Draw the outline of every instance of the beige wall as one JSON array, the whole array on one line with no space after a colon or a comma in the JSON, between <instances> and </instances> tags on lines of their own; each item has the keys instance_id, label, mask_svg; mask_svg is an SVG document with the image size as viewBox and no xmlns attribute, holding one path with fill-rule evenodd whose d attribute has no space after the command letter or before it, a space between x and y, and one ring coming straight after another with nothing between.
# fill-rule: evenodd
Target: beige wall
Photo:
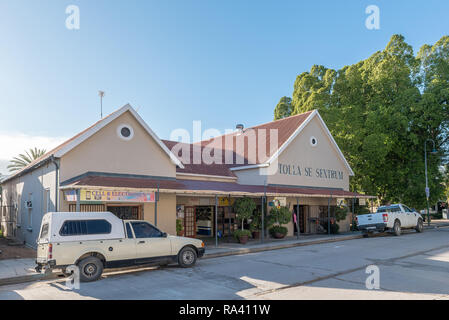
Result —
<instances>
[{"instance_id":1,"label":"beige wall","mask_svg":"<svg viewBox=\"0 0 449 320\"><path fill-rule=\"evenodd\" d=\"M240 184L249 185L263 185L268 182L266 175L262 174L261 173L261 169L257 168L253 168L255 169L238 170L234 171L234 174L238 177L238 181L236 181Z\"/></svg>"},{"instance_id":2,"label":"beige wall","mask_svg":"<svg viewBox=\"0 0 449 320\"><path fill-rule=\"evenodd\" d=\"M176 235L176 194L162 194L161 192L158 204L157 213L157 227L163 231L168 233L172 235ZM154 203L145 203L143 207L143 219L153 224L154 224L154 217L155 207Z\"/></svg>"},{"instance_id":3,"label":"beige wall","mask_svg":"<svg viewBox=\"0 0 449 320\"><path fill-rule=\"evenodd\" d=\"M61 159L61 176L60 181L64 181L89 171L128 174L171 177L176 177L176 165L172 163L170 158L163 150L128 111L116 119L79 145L66 154ZM117 128L122 124L127 124L133 127L134 132L134 136L130 141L126 141L120 138L117 134Z\"/></svg>"},{"instance_id":4,"label":"beige wall","mask_svg":"<svg viewBox=\"0 0 449 320\"><path fill-rule=\"evenodd\" d=\"M289 185L318 187L339 188L349 191L349 172L339 155L327 136L324 129L317 117L314 117L298 136L290 144L281 154L278 159L276 174L268 176L268 184ZM326 178L317 176L317 169L334 170L337 178ZM290 174L280 173L279 165L290 165ZM312 136L316 138L318 143L315 147L311 146L310 139ZM301 174L293 175L293 167L298 172L297 166L299 166ZM306 168L310 168L311 175L307 177ZM342 172L343 178L339 179L338 172Z\"/></svg>"}]
</instances>

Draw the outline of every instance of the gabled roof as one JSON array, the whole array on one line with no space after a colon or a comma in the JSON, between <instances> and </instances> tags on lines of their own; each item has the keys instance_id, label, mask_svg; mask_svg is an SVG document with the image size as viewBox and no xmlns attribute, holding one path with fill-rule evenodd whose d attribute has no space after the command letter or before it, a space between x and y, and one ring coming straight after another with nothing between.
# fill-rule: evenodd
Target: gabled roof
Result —
<instances>
[{"instance_id":1,"label":"gabled roof","mask_svg":"<svg viewBox=\"0 0 449 320\"><path fill-rule=\"evenodd\" d=\"M90 137L126 112L129 111L142 126L145 130L167 154L174 163L181 168L184 167L178 158L172 154L172 153L167 147L149 127L133 108L128 103L126 105L100 120L95 123L91 126L61 144L43 155L30 163L29 165L5 178L2 182L12 179L31 170L42 163L54 158L59 158L61 157L86 140Z\"/></svg>"},{"instance_id":2,"label":"gabled roof","mask_svg":"<svg viewBox=\"0 0 449 320\"><path fill-rule=\"evenodd\" d=\"M183 144L185 147L190 149L190 163L184 163L184 168L177 168L177 172L182 173L190 173L236 177L232 171L249 169L250 168L265 167L273 163L288 146L302 131L314 117L318 118L325 132L340 158L348 170L350 175L354 175L352 170L317 110L313 110L300 114L248 128L241 133L235 132L192 144ZM222 151L222 164L193 164L194 145L197 150L203 152L205 148L220 148ZM254 160L249 157L250 142L249 144L247 138L251 136L255 138L254 143L250 145L256 153ZM271 134L270 130L277 130L277 146L270 143ZM227 151L231 153L233 158L233 164L226 164L225 154ZM236 141L241 138L245 138L244 148L238 151ZM162 140L170 150L178 143L174 141ZM265 155L259 158L259 144L262 146L265 144ZM266 140L259 143L259 131L262 134L262 129L266 136ZM237 163L237 157L242 159L244 163ZM232 143L225 144L228 141L232 141ZM183 154L179 154L180 160Z\"/></svg>"}]
</instances>

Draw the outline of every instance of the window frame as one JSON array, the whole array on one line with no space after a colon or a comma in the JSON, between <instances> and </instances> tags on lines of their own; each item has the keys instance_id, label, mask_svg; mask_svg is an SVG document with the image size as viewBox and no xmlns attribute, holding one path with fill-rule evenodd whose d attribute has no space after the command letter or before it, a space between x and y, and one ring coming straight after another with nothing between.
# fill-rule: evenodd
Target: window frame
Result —
<instances>
[{"instance_id":1,"label":"window frame","mask_svg":"<svg viewBox=\"0 0 449 320\"><path fill-rule=\"evenodd\" d=\"M74 236L81 236L100 235L111 234L112 232L112 226L110 222L105 219L80 219L78 220L64 220L59 231L59 235L63 237ZM86 223L86 233L70 234L65 234L63 233L63 229L66 224L67 223L71 223L74 222L82 222ZM109 232L95 233L89 233L88 222L92 222L93 221L102 221L106 222L109 226Z\"/></svg>"},{"instance_id":2,"label":"window frame","mask_svg":"<svg viewBox=\"0 0 449 320\"><path fill-rule=\"evenodd\" d=\"M136 239L160 238L164 238L163 237L164 232L163 232L159 229L150 223L145 221L132 221L130 227L131 225L133 232L135 240ZM148 225L159 232L159 236L155 237L156 236L150 237L138 237L135 231L134 226L135 222L137 224L146 224Z\"/></svg>"}]
</instances>

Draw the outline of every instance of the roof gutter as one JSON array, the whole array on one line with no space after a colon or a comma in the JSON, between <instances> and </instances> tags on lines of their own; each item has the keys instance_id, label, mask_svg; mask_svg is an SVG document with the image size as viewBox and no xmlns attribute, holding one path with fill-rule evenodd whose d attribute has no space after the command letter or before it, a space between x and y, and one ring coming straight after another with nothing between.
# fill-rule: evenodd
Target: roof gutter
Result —
<instances>
[{"instance_id":1,"label":"roof gutter","mask_svg":"<svg viewBox=\"0 0 449 320\"><path fill-rule=\"evenodd\" d=\"M55 212L58 212L59 202L59 171L60 167L56 159L53 155L50 157L50 161L55 165Z\"/></svg>"}]
</instances>

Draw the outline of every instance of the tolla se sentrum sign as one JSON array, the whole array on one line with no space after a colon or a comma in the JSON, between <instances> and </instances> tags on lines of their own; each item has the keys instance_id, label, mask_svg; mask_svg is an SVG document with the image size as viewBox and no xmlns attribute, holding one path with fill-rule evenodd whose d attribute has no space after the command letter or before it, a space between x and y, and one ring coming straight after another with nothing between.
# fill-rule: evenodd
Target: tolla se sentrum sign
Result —
<instances>
[{"instance_id":1,"label":"tolla se sentrum sign","mask_svg":"<svg viewBox=\"0 0 449 320\"><path fill-rule=\"evenodd\" d=\"M313 178L333 180L344 180L344 173L341 171L326 168L322 168L302 167L296 164L284 164L280 163L278 166L278 170L279 174L283 175L296 176L301 176Z\"/></svg>"}]
</instances>

